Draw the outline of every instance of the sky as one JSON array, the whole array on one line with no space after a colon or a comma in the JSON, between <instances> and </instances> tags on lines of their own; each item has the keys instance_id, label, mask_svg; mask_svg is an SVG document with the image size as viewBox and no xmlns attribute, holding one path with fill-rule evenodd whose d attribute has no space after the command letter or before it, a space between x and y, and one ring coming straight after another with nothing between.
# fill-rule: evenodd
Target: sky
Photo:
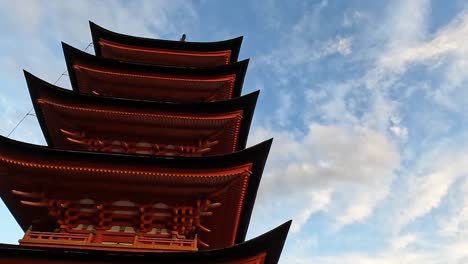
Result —
<instances>
[{"instance_id":1,"label":"sky","mask_svg":"<svg viewBox=\"0 0 468 264\"><path fill-rule=\"evenodd\" d=\"M401 0L387 1L357 0L219 1L211 0L189 1L22 1L0 0L0 134L6 136L32 106L22 72L23 68L52 84L66 68L61 49L60 40L83 50L91 41L88 24L89 19L110 30L132 35L177 40L185 32L188 41L216 41L244 35L239 59L251 58L242 94L261 90L249 137L249 146L273 137L274 141L259 190L247 238L253 238L293 218L293 223L280 263L451 263L468 263L468 76L468 2L458 0ZM23 233L0 201L0 243L16 243ZM28 116L10 138L43 145L45 141L34 116ZM70 88L66 75L57 85Z\"/></svg>"}]
</instances>

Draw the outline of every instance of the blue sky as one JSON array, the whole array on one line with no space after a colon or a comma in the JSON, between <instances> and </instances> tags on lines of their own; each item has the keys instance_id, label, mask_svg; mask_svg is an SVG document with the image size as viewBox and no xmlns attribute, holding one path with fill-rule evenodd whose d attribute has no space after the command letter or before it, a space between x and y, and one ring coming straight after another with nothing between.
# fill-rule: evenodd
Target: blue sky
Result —
<instances>
[{"instance_id":1,"label":"blue sky","mask_svg":"<svg viewBox=\"0 0 468 264\"><path fill-rule=\"evenodd\" d=\"M0 134L6 135L31 107L22 73L23 68L53 83L65 69L60 40L82 49L91 41L88 25L88 19L114 31L135 35L176 40L185 32L189 41L214 41L244 35L244 40L239 59L251 58L243 94L260 89L261 93L250 134L249 144L253 145L271 137L275 139L259 192L249 231L250 239L292 218L294 222L280 263L468 263L468 140L467 131L468 89L468 4L463 1L394 0L390 1L351 0L347 1L131 1L16 1L0 0L0 115ZM1 203L0 208L0 242L15 243L22 233ZM12 135L14 139L41 144L45 142L34 117L29 117ZM58 84L64 87L71 86L65 77Z\"/></svg>"}]
</instances>

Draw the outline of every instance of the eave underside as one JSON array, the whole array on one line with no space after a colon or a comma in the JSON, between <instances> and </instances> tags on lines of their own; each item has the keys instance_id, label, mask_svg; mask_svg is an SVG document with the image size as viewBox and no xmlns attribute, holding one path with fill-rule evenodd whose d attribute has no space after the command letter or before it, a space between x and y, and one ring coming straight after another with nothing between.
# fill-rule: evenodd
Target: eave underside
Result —
<instances>
[{"instance_id":1,"label":"eave underside","mask_svg":"<svg viewBox=\"0 0 468 264\"><path fill-rule=\"evenodd\" d=\"M99 39L98 42L101 56L106 58L133 63L142 63L146 64L183 67L211 67L229 64L231 60L231 50L211 51L204 52L188 51L154 48L148 48L131 45L123 44L103 39Z\"/></svg>"},{"instance_id":2,"label":"eave underside","mask_svg":"<svg viewBox=\"0 0 468 264\"><path fill-rule=\"evenodd\" d=\"M108 169L104 172L97 170L85 170L79 167L58 166L34 163L8 164L2 159L2 180L0 185L3 201L16 210L12 211L14 216L31 225L37 230L51 231L58 227L56 218L50 216L51 210L62 209L61 207L50 207L51 204L74 202L85 199L99 201L98 204L110 204L115 201L128 201L143 205L149 205L162 202L192 208L199 199L208 199L221 204L219 208L214 209L211 215L201 219L202 225L212 231L199 233L200 239L215 249L235 244L237 234L238 224L243 213L244 202L250 175L250 165L223 172L210 171L205 172L201 171L191 174L178 176L176 171L166 171L162 173L152 173L138 174L128 177L129 171L119 171ZM29 198L18 195L14 196L7 194L20 191L43 195L37 197ZM139 222L134 222L141 217L131 218L126 226L140 227ZM26 203L45 204L39 207L26 204ZM115 224L109 223L108 229ZM139 209L130 210L139 213Z\"/></svg>"},{"instance_id":3,"label":"eave underside","mask_svg":"<svg viewBox=\"0 0 468 264\"><path fill-rule=\"evenodd\" d=\"M177 155L164 149L166 145L179 149L186 149L179 155L215 155L231 153L245 148L247 138L258 92L228 101L207 103L181 104L119 99L87 95L79 95L47 83L30 74L25 72L27 82L38 119L47 142L50 146L66 149L112 152L150 154L157 155Z\"/></svg>"},{"instance_id":4,"label":"eave underside","mask_svg":"<svg viewBox=\"0 0 468 264\"><path fill-rule=\"evenodd\" d=\"M240 96L243 82L248 64L248 60L221 66L206 68L187 68L154 66L121 62L91 55L81 51L62 42L65 58L72 86L74 90L84 93L124 98L177 102L199 102L228 100Z\"/></svg>"},{"instance_id":5,"label":"eave underside","mask_svg":"<svg viewBox=\"0 0 468 264\"><path fill-rule=\"evenodd\" d=\"M196 78L189 76L175 76L156 74L141 73L126 71L116 71L112 69L100 68L84 64L75 64L72 71L76 78L76 85L81 92L91 94L124 98L155 100L174 102L205 102L227 100L233 98L236 79L236 75L227 75L211 78Z\"/></svg>"},{"instance_id":6,"label":"eave underside","mask_svg":"<svg viewBox=\"0 0 468 264\"><path fill-rule=\"evenodd\" d=\"M83 107L59 104L46 100L39 100L39 107L44 119L51 146L66 149L128 153L133 153L160 155L161 151L155 151L169 145L179 148L192 148L197 150L206 146L206 151L198 155L215 155L231 153L240 150L239 145L244 146L244 143L239 144L238 140L242 117L242 112L227 113L222 116L185 116L181 113L151 113L124 112L107 109L97 109L93 107ZM199 153L183 152L179 155L196 155ZM139 153L137 148L140 144L141 148ZM72 124L68 120L75 120ZM114 148L111 143L117 144ZM96 144L103 142L101 146ZM176 155L174 152L169 155Z\"/></svg>"}]
</instances>

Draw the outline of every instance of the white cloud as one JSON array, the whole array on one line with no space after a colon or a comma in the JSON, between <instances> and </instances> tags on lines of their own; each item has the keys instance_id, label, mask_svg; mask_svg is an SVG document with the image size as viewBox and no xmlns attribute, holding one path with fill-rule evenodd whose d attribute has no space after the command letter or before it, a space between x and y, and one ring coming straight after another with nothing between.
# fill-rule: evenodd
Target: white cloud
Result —
<instances>
[{"instance_id":1,"label":"white cloud","mask_svg":"<svg viewBox=\"0 0 468 264\"><path fill-rule=\"evenodd\" d=\"M342 25L344 27L351 27L357 24L367 17L366 16L363 12L362 12L358 10L354 10L350 12L345 12L343 16Z\"/></svg>"},{"instance_id":2,"label":"white cloud","mask_svg":"<svg viewBox=\"0 0 468 264\"><path fill-rule=\"evenodd\" d=\"M345 37L337 36L335 40L330 43L325 49L322 56L331 54L338 53L344 56L350 55L352 52L351 43L352 45L352 38L348 37Z\"/></svg>"},{"instance_id":3,"label":"white cloud","mask_svg":"<svg viewBox=\"0 0 468 264\"><path fill-rule=\"evenodd\" d=\"M386 42L380 45L375 57L364 57L371 60L370 67L366 69L361 77L348 79L343 82L321 83L305 92L309 109L306 113L305 123L306 129L302 136L296 133L285 136L287 132L279 130L270 132L275 138L277 133L281 134L282 145L280 150L273 148L271 156L274 161L273 168L267 169L262 187L263 192L306 192L327 187L334 189L334 195L327 207L327 213L334 215L338 227L368 219L381 202L392 192L392 181L400 163L400 149L395 145L413 140L418 135L410 132L402 117L400 107L402 103L389 98L389 93L397 91L395 87L405 85L401 80L409 66L421 62L426 62L448 54L446 42L452 43L455 35L465 35L460 22L452 22L444 29L436 33L434 37L428 36L427 21L430 10L430 1L422 1L400 1L396 8L391 9L387 21L381 26L386 28ZM459 176L447 177L457 172L431 166L424 174L413 174L407 179L402 180L404 186L408 186L407 193L400 196L402 202L397 205L398 213L393 215L388 229L400 229L439 206L441 200L449 190L452 183ZM338 42L332 45L324 45L313 54L305 52L303 42L294 39L288 49L297 51L297 57L290 53L280 62L284 65L309 64L320 58L329 51L344 55L355 55L351 48L352 38L337 38ZM317 21L306 14L299 22L293 32L302 34L309 24L303 21ZM298 217L301 223L315 212L315 208L304 203L304 213L307 217ZM280 73L289 74L284 69L278 70L278 61L270 63ZM457 161L446 161L453 166L461 166L461 159ZM313 121L319 119L324 121L327 125L320 125ZM280 151L286 159L282 160L276 156ZM454 35L444 33L453 31L458 33ZM304 43L310 43L303 35ZM464 69L461 65L452 69ZM275 190L275 186L281 186L280 190ZM366 140L361 140L362 132ZM460 167L461 172L466 167ZM409 254L411 260L413 255Z\"/></svg>"},{"instance_id":4,"label":"white cloud","mask_svg":"<svg viewBox=\"0 0 468 264\"><path fill-rule=\"evenodd\" d=\"M369 183L360 187L351 188L353 193L351 195L347 194L347 206L340 210L342 212L337 214L337 217L334 229L338 229L349 224L362 222L368 219L379 204L388 195L392 178L389 174L386 178L382 178L382 182L374 183Z\"/></svg>"},{"instance_id":5,"label":"white cloud","mask_svg":"<svg viewBox=\"0 0 468 264\"><path fill-rule=\"evenodd\" d=\"M418 44L426 38L428 23L428 15L430 14L431 4L430 0L415 0L411 1L399 0L388 6L388 15L385 22L382 26L385 27L386 33L389 37L385 48L391 50Z\"/></svg>"},{"instance_id":6,"label":"white cloud","mask_svg":"<svg viewBox=\"0 0 468 264\"><path fill-rule=\"evenodd\" d=\"M396 136L402 138L406 138L408 133L407 128L399 126L394 125L389 128L392 133Z\"/></svg>"},{"instance_id":7,"label":"white cloud","mask_svg":"<svg viewBox=\"0 0 468 264\"><path fill-rule=\"evenodd\" d=\"M297 55L286 53L281 61L268 61L279 75L289 76L288 67L300 65L304 69L329 55L321 56L329 50L366 65L360 76L355 75L342 81L326 81L306 88L305 96L306 106L303 134L271 128L270 134L281 139L281 148L272 150L270 161L262 184L261 195L270 192L277 194L303 192L303 214L295 214L300 227L318 211L305 197L308 192L332 188L333 195L323 212L335 219L337 227L367 220L381 204L388 207L379 209L379 217L371 220L381 221L379 228L392 235L389 239L390 248L375 254L358 252L335 257L313 258L308 255L304 264L316 259L318 263L451 263L463 262L464 255L455 249L465 245L463 241L450 240L441 250L432 253L430 238L413 234L401 235L400 231L441 206L442 202L453 189L453 184L463 177L468 168L463 161L468 159L463 150L453 151L451 147L438 145L442 139L435 136L442 130L446 133L450 129L443 115L430 115L441 111L436 105L429 109L407 100L405 93L411 89L405 79L412 66L423 65L430 76L419 76L418 84L423 84L421 101L434 100L451 109L464 110L468 104L462 102L468 93L462 87L467 84L466 66L468 59L465 44L468 17L464 11L445 27L431 34L428 29L431 7L430 1L399 1L395 8L391 7L386 21L376 26L379 30L369 40L379 39L375 49L368 52L368 56L362 56L359 44L351 45L359 38L351 36L340 45L319 45L332 48L316 49L315 53L307 52L303 43L308 43L310 48L318 43L308 40L303 28L309 28L312 33L313 28L307 20L316 22L316 18L304 16L297 25L296 32L301 32L304 42L294 39L288 49L297 51ZM462 207L457 209L450 223L456 226L450 232L459 232L468 225L463 218L466 210ZM420 160L420 164L412 168L405 163L396 183L394 176L400 168L400 151L412 154L413 160ZM419 119L412 111L429 112L417 114L429 120L416 126L408 122L407 117ZM442 85L432 85L424 79L440 78ZM289 258L290 263L303 263L296 259ZM435 129L434 123L440 124L445 129ZM458 253L452 256L447 256L452 249ZM366 134L366 140L360 140L361 133ZM297 75L304 76L309 73L305 70ZM293 76L293 81L301 77Z\"/></svg>"},{"instance_id":8,"label":"white cloud","mask_svg":"<svg viewBox=\"0 0 468 264\"><path fill-rule=\"evenodd\" d=\"M255 142L259 140L273 136L275 139L260 190L259 203L268 201L267 196L286 196L290 193L302 194L302 198L293 202L300 204L301 208L295 217L296 225L295 230L299 229L310 217L314 213L328 208L330 203L334 204L333 216L335 215L338 227L344 225L364 220L371 215L373 210L386 195L395 171L399 165L399 154L393 143L389 142L383 134L361 127L349 127L327 126L316 124L310 124L306 135L301 137L284 131L278 132L262 128L253 129L251 140ZM337 196L336 201L330 197L332 189Z\"/></svg>"},{"instance_id":9,"label":"white cloud","mask_svg":"<svg viewBox=\"0 0 468 264\"><path fill-rule=\"evenodd\" d=\"M404 193L400 194L397 209L392 218L392 224L396 231L397 231L421 217L440 205L441 201L447 194L455 181L459 178L467 175L468 171L468 155L463 152L456 151L451 153L439 153L442 157L436 157L432 156L433 159L428 160L428 163L423 165L409 175Z\"/></svg>"},{"instance_id":10,"label":"white cloud","mask_svg":"<svg viewBox=\"0 0 468 264\"><path fill-rule=\"evenodd\" d=\"M468 242L464 241L459 241L448 243L442 242L430 245L424 245L422 248L410 250L411 244L419 244L417 236L411 235L407 235L401 237L395 238L388 247L373 254L365 254L358 252L352 252L343 254L339 254L327 256L295 256L287 259L285 263L307 263L330 264L335 263L352 264L356 263L363 264L396 264L408 264L427 263L434 264L445 263L449 264L456 263L463 264L468 260L468 253L466 249L468 246Z\"/></svg>"},{"instance_id":11,"label":"white cloud","mask_svg":"<svg viewBox=\"0 0 468 264\"><path fill-rule=\"evenodd\" d=\"M279 74L288 74L287 67L296 66L302 66L325 58L332 55L338 54L342 56L347 56L352 54L352 38L338 35L327 41L311 44L309 40L305 36L301 36L301 34L310 34L301 31L296 32L297 35L290 36L294 44L284 44L285 47L263 56L259 58L259 62L263 63L274 68Z\"/></svg>"},{"instance_id":12,"label":"white cloud","mask_svg":"<svg viewBox=\"0 0 468 264\"><path fill-rule=\"evenodd\" d=\"M390 74L404 75L410 67L417 65L424 65L430 75L437 71L434 88L425 91L432 100L437 103L452 111L464 113L467 106L466 100L463 100L468 94L465 88L468 83L468 76L465 70L468 63L468 49L466 45L468 30L468 14L466 10L462 10L457 16L444 27L440 29L433 34L428 34L423 28L428 24L421 18L417 18L416 28L409 27L405 32L402 28L400 33L395 33L390 45L386 51L382 53L378 61L378 67ZM427 10L429 5L426 1L421 1L427 7L422 7L422 10ZM405 1L408 3L413 3L413 1ZM401 40L405 38L408 40Z\"/></svg>"},{"instance_id":13,"label":"white cloud","mask_svg":"<svg viewBox=\"0 0 468 264\"><path fill-rule=\"evenodd\" d=\"M394 250L401 250L406 248L410 245L415 242L419 239L417 235L413 234L407 234L405 235L399 236L392 238L390 244L390 248Z\"/></svg>"},{"instance_id":14,"label":"white cloud","mask_svg":"<svg viewBox=\"0 0 468 264\"><path fill-rule=\"evenodd\" d=\"M261 136L271 135L282 140L279 146L274 144L271 156L273 167L277 164L286 165L281 167L281 172L275 169L272 172L276 178L269 178L265 179L272 191L279 186L284 192L290 188L296 190L305 190L312 186L322 185L327 183L340 182L357 183L380 182L382 178L389 177L398 166L399 162L398 152L394 145L381 134L363 127L349 127L329 126L317 124L310 124L307 132L301 139L285 132L278 133L261 128L252 132L253 142ZM289 177L281 176L284 171Z\"/></svg>"},{"instance_id":15,"label":"white cloud","mask_svg":"<svg viewBox=\"0 0 468 264\"><path fill-rule=\"evenodd\" d=\"M332 189L325 189L319 191L313 192L308 195L309 197L308 202L305 209L298 215L294 217L294 221L291 228L291 233L298 233L307 222L313 214L317 212L326 210L329 205L331 198L332 193Z\"/></svg>"},{"instance_id":16,"label":"white cloud","mask_svg":"<svg viewBox=\"0 0 468 264\"><path fill-rule=\"evenodd\" d=\"M467 17L463 16L456 19L457 20L445 28L436 33L434 37L430 40L412 44L411 46L396 47L384 55L380 60L380 64L384 67L391 69L400 70L411 64L418 63L429 63L436 64L438 60L445 58L449 54L466 52L467 48L465 44L466 38L465 38L468 28Z\"/></svg>"},{"instance_id":17,"label":"white cloud","mask_svg":"<svg viewBox=\"0 0 468 264\"><path fill-rule=\"evenodd\" d=\"M287 161L266 171L263 191L268 190L276 183L284 189L307 193L311 189L333 188L333 195L324 212L335 219L338 226L365 221L378 209L378 216L365 224L376 225L389 237L380 238L387 241L388 247L371 253L366 248L330 256L297 255L286 259L287 263L462 263L468 262L466 231L468 226L466 189L462 188L450 208L446 208L448 195L456 191L458 182L465 182L468 174L466 139L455 136L468 125L464 118L448 119L454 117L443 114L447 109L466 114L468 76L466 72L468 50L465 46L468 29L468 13L463 11L445 26L434 33L429 32L431 1L401 1L391 6L385 23L377 25L378 30L368 40L378 39L377 48L368 52L369 56L359 56L359 44L353 45L349 60L364 60L366 67L359 76L353 76L342 81L331 81L315 84L305 92L308 109L305 120L306 129L303 137L295 135L288 137L295 151L301 148L300 155L289 153ZM381 168L374 158L362 163L358 157L365 152L359 139L359 128L379 136L387 145L371 138L365 142L379 151L364 156L378 157L380 153L395 153L380 156ZM403 168L399 167L401 152L411 153L413 164L403 163ZM302 223L304 219L313 217L306 209L315 212L313 207L304 202L304 218L297 218ZM380 173L374 173L372 177L366 177L366 164L376 165L371 170L383 169ZM305 66L315 61L306 56L303 61L299 59L287 61ZM409 90L420 93L416 101L405 101ZM427 230L412 226L418 220L429 221ZM423 66L423 73L418 72L411 76L414 66ZM422 88L408 87L408 80L417 82ZM435 224L431 213L437 209L439 223ZM457 132L452 129L449 120L456 122ZM419 232L404 234L400 232L414 229ZM347 170L337 168L336 163L344 166ZM321 129L313 128L319 122ZM273 148L272 157L278 152ZM451 214L443 215L447 209ZM357 36L350 39L358 41ZM417 105L421 102L429 105ZM345 157L345 153L354 157ZM392 177L397 173L397 179Z\"/></svg>"},{"instance_id":18,"label":"white cloud","mask_svg":"<svg viewBox=\"0 0 468 264\"><path fill-rule=\"evenodd\" d=\"M336 35L325 41L321 40L317 40L316 35L321 29L321 23L320 18L321 14L328 6L328 1L322 1L319 3L315 4L311 10L307 11L293 25L277 29L284 32L279 42L280 46L259 57L258 61L263 64L274 69L277 74L290 74L291 66L305 66L319 60L335 54L343 56L349 56L352 52L352 38L347 36Z\"/></svg>"},{"instance_id":19,"label":"white cloud","mask_svg":"<svg viewBox=\"0 0 468 264\"><path fill-rule=\"evenodd\" d=\"M454 192L450 193L453 197L449 204L449 208L450 212L445 215L440 219L439 223L440 227L439 230L439 234L443 237L455 238L460 237L467 237L468 233L468 175L465 175L462 181L461 186L456 186ZM468 170L466 173L468 174Z\"/></svg>"}]
</instances>

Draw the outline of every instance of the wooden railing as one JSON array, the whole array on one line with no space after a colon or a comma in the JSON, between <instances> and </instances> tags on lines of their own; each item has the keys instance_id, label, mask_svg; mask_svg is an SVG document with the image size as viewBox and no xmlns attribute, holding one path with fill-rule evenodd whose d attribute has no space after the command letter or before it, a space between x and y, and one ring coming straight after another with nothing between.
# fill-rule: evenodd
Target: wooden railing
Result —
<instances>
[{"instance_id":1,"label":"wooden railing","mask_svg":"<svg viewBox=\"0 0 468 264\"><path fill-rule=\"evenodd\" d=\"M132 240L128 242L129 234L125 232L125 239L106 239L106 235L110 235L118 237L118 233L105 232L96 234L82 234L62 233L44 232L30 231L28 230L23 238L18 242L22 245L27 246L33 246L58 247L56 246L71 248L76 247L93 249L114 248L115 250L144 251L197 251L197 241L188 239L175 239L163 238L147 237L135 235L131 236Z\"/></svg>"},{"instance_id":2,"label":"wooden railing","mask_svg":"<svg viewBox=\"0 0 468 264\"><path fill-rule=\"evenodd\" d=\"M76 242L78 244L83 244L87 242L90 242L90 234L77 234L65 233L43 232L38 232L30 231L28 230L23 238L20 242L23 241L36 240L40 240L45 242L62 241Z\"/></svg>"},{"instance_id":3,"label":"wooden railing","mask_svg":"<svg viewBox=\"0 0 468 264\"><path fill-rule=\"evenodd\" d=\"M197 248L197 245L196 240L178 239L156 238L141 237L137 237L136 241L136 245L144 245L157 247L160 246L167 246L180 247Z\"/></svg>"}]
</instances>

